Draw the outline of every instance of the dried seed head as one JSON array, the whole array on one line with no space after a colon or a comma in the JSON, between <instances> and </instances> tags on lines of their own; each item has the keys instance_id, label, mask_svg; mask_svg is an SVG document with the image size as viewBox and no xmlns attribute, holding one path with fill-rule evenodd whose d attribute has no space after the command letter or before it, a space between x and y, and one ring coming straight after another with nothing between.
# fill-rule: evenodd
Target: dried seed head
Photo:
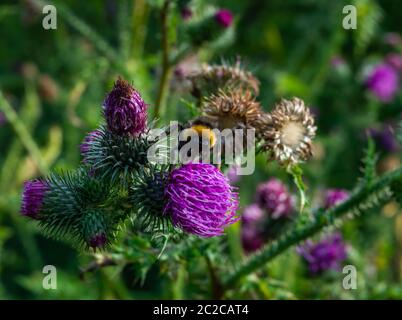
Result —
<instances>
[{"instance_id":1,"label":"dried seed head","mask_svg":"<svg viewBox=\"0 0 402 320\"><path fill-rule=\"evenodd\" d=\"M206 99L202 105L202 110L206 117L208 118L217 125L218 129L251 128L258 122L261 116L261 108L259 103L255 101L250 91L238 90L226 93L222 89L216 95L212 95L211 97Z\"/></svg>"},{"instance_id":2,"label":"dried seed head","mask_svg":"<svg viewBox=\"0 0 402 320\"><path fill-rule=\"evenodd\" d=\"M204 64L201 69L189 75L188 78L192 84L192 94L196 97L209 96L214 93L215 93L220 89L231 90L242 89L250 91L255 96L259 94L259 81L253 76L251 72L246 71L241 65L239 61L235 65L231 66L226 64L218 65L210 65Z\"/></svg>"},{"instance_id":3,"label":"dried seed head","mask_svg":"<svg viewBox=\"0 0 402 320\"><path fill-rule=\"evenodd\" d=\"M311 115L309 110L301 99L294 98L291 100L282 100L275 108L267 119L264 129L260 127L261 134L265 142L264 148L271 153L272 157L282 164L294 164L306 160L312 156L312 140L315 136L316 128L314 124L314 119Z\"/></svg>"}]
</instances>

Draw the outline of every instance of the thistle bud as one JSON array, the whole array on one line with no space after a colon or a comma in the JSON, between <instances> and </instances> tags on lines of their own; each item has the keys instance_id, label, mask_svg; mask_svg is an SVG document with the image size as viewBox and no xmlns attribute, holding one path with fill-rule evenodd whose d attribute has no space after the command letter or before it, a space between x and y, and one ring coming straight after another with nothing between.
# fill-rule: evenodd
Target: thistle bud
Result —
<instances>
[{"instance_id":1,"label":"thistle bud","mask_svg":"<svg viewBox=\"0 0 402 320\"><path fill-rule=\"evenodd\" d=\"M46 183L42 181L38 180L30 181L25 182L24 187L22 198L21 214L34 219L38 219L43 205L45 193L48 191L48 187Z\"/></svg>"},{"instance_id":2,"label":"thistle bud","mask_svg":"<svg viewBox=\"0 0 402 320\"><path fill-rule=\"evenodd\" d=\"M110 93L107 96L103 104L104 114L108 129L115 134L122 136L125 135L138 136L146 130L147 120L147 106L139 94L128 82L121 79L118 79Z\"/></svg>"}]
</instances>

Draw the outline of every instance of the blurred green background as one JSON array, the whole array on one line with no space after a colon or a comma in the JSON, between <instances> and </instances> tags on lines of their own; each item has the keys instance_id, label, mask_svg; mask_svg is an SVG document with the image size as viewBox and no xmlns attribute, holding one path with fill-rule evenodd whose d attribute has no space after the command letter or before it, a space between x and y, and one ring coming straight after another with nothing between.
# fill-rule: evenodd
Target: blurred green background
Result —
<instances>
[{"instance_id":1,"label":"blurred green background","mask_svg":"<svg viewBox=\"0 0 402 320\"><path fill-rule=\"evenodd\" d=\"M148 254L136 253L137 262L152 265L143 282L133 280L128 266L108 267L80 277L80 270L93 262L94 255L77 252L65 244L43 237L36 226L19 215L20 199L23 181L45 174L48 170L76 168L80 162L79 145L86 133L97 127L101 120L101 105L106 94L119 74L132 82L149 105L150 117L153 111L161 69L160 11L164 1L152 0L134 0L52 1L57 9L57 30L43 30L42 2L34 0L17 1L2 0L0 4L0 90L13 109L7 113L3 107L0 112L0 299L66 299L207 298L194 284L183 290L184 281L203 277L204 270L199 270L191 263L185 264L181 274L172 276ZM385 125L395 126L400 121L402 110L402 95L398 92L389 103L381 103L364 86L364 74L373 64L383 61L389 53L401 54L401 44L390 44L386 37L391 31L394 36L402 33L402 13L399 0L367 0L341 1L224 0L220 1L195 1L190 4L196 14L211 6L228 8L235 14L235 28L221 41L204 47L180 63L181 68L192 68L204 62L219 63L223 60L233 62L239 57L261 82L260 102L267 111L282 97L300 96L312 107L316 115L318 130L314 159L303 167L309 196L318 204L326 188L352 189L360 175L361 160L366 144L366 130L370 128L382 129ZM230 293L231 298L352 299L402 298L402 215L397 204L391 203L380 212L373 212L344 226L342 230L349 247L349 261L359 269L359 290L346 291L342 288L339 274L328 274L314 278L307 275L294 249L277 259L261 274L249 278L238 292ZM256 185L273 176L281 178L297 194L288 175L273 164L267 165L265 156L258 156L255 175L243 177L239 183L242 207L252 202ZM175 71L171 80L166 112L159 122L189 119L191 112L182 101L190 98ZM174 47L185 41L180 31L185 22L174 4L170 18L170 41ZM400 151L382 150L378 144L379 155L378 172L384 172L400 165ZM42 267L49 264L58 267L58 290L43 290L42 285ZM342 29L342 6L351 3L358 8L357 30ZM233 250L239 243L239 223L229 231ZM232 259L242 259L243 253L232 253ZM334 58L340 58L342 63L335 63Z\"/></svg>"}]
</instances>

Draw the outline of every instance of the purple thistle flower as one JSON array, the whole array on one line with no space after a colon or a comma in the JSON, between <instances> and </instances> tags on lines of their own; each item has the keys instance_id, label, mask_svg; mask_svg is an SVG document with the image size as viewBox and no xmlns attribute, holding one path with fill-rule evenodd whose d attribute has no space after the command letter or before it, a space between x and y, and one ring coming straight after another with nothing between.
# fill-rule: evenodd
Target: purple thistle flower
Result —
<instances>
[{"instance_id":1,"label":"purple thistle flower","mask_svg":"<svg viewBox=\"0 0 402 320\"><path fill-rule=\"evenodd\" d=\"M94 130L87 135L85 137L80 145L80 151L82 156L84 156L89 152L91 145L95 138L99 137L101 134L102 133L98 130Z\"/></svg>"},{"instance_id":2,"label":"purple thistle flower","mask_svg":"<svg viewBox=\"0 0 402 320\"><path fill-rule=\"evenodd\" d=\"M328 209L335 206L348 199L349 198L349 194L346 190L338 189L330 189L326 191L325 196L325 202L324 206L327 210Z\"/></svg>"},{"instance_id":3,"label":"purple thistle flower","mask_svg":"<svg viewBox=\"0 0 402 320\"><path fill-rule=\"evenodd\" d=\"M346 246L342 238L341 234L336 233L323 239L319 242L314 244L312 241L306 241L306 243L301 246L297 247L297 252L303 257L308 264L310 273L314 274L318 274L328 270L340 270L340 263L347 258L347 253Z\"/></svg>"},{"instance_id":4,"label":"purple thistle flower","mask_svg":"<svg viewBox=\"0 0 402 320\"><path fill-rule=\"evenodd\" d=\"M396 53L391 53L387 55L386 58L385 57L387 63L396 70L399 71L401 71L402 69L402 59L401 55L400 55Z\"/></svg>"},{"instance_id":5,"label":"purple thistle flower","mask_svg":"<svg viewBox=\"0 0 402 320\"><path fill-rule=\"evenodd\" d=\"M24 183L24 190L22 196L21 214L34 219L38 219L38 215L42 209L44 197L45 194L49 189L46 183L40 180L34 180L32 181L28 181Z\"/></svg>"},{"instance_id":6,"label":"purple thistle flower","mask_svg":"<svg viewBox=\"0 0 402 320\"><path fill-rule=\"evenodd\" d=\"M251 204L245 208L241 217L242 224L241 227L241 238L243 247L246 252L251 252L255 251L261 247L264 243L264 239L263 234L261 227L264 221L265 217L263 210L256 204Z\"/></svg>"},{"instance_id":7,"label":"purple thistle flower","mask_svg":"<svg viewBox=\"0 0 402 320\"><path fill-rule=\"evenodd\" d=\"M264 244L264 237L263 237L261 232L257 232L259 231L254 228L249 226L243 226L241 232L241 237L242 245L245 251L249 253L253 252L261 248Z\"/></svg>"},{"instance_id":8,"label":"purple thistle flower","mask_svg":"<svg viewBox=\"0 0 402 320\"><path fill-rule=\"evenodd\" d=\"M256 204L251 204L244 209L242 216L242 224L255 225L260 225L262 221L263 221L265 216L263 210Z\"/></svg>"},{"instance_id":9,"label":"purple thistle flower","mask_svg":"<svg viewBox=\"0 0 402 320\"><path fill-rule=\"evenodd\" d=\"M186 21L188 20L192 17L193 13L190 7L188 6L184 6L180 11L181 17L184 18L182 19Z\"/></svg>"},{"instance_id":10,"label":"purple thistle flower","mask_svg":"<svg viewBox=\"0 0 402 320\"><path fill-rule=\"evenodd\" d=\"M229 28L233 21L233 15L231 11L227 9L219 9L215 14L215 19L219 25L220 25L225 28Z\"/></svg>"},{"instance_id":11,"label":"purple thistle flower","mask_svg":"<svg viewBox=\"0 0 402 320\"><path fill-rule=\"evenodd\" d=\"M103 232L92 237L89 241L89 245L95 250L98 248L100 248L104 247L107 241L106 235Z\"/></svg>"},{"instance_id":12,"label":"purple thistle flower","mask_svg":"<svg viewBox=\"0 0 402 320\"><path fill-rule=\"evenodd\" d=\"M391 127L390 126L386 126L379 130L375 129L369 129L369 134L375 142L377 146L378 146L382 149L387 152L394 152L398 150L398 144L393 131Z\"/></svg>"},{"instance_id":13,"label":"purple thistle flower","mask_svg":"<svg viewBox=\"0 0 402 320\"><path fill-rule=\"evenodd\" d=\"M234 192L227 179L217 168L212 165L203 163L188 163L171 172L165 191L167 201L165 206L164 213L171 215L173 224L181 228L185 231L203 237L209 237L222 235L224 231L224 227L237 221L236 210L238 206L238 194Z\"/></svg>"},{"instance_id":14,"label":"purple thistle flower","mask_svg":"<svg viewBox=\"0 0 402 320\"><path fill-rule=\"evenodd\" d=\"M383 63L374 67L366 80L366 84L369 90L375 96L382 102L389 102L393 99L396 94L398 90L399 84L399 78L397 73L394 68L385 63Z\"/></svg>"},{"instance_id":15,"label":"purple thistle flower","mask_svg":"<svg viewBox=\"0 0 402 320\"><path fill-rule=\"evenodd\" d=\"M272 178L268 181L257 186L256 196L256 200L260 207L267 210L268 214L275 219L282 217L286 217L290 215L293 211L293 203L292 198L288 191L286 187L282 182L277 179Z\"/></svg>"},{"instance_id":16,"label":"purple thistle flower","mask_svg":"<svg viewBox=\"0 0 402 320\"><path fill-rule=\"evenodd\" d=\"M112 132L118 135L123 135L127 134L137 136L146 130L147 118L147 106L137 91L127 82L119 78L111 91L107 96L103 104L104 113L108 128Z\"/></svg>"}]
</instances>

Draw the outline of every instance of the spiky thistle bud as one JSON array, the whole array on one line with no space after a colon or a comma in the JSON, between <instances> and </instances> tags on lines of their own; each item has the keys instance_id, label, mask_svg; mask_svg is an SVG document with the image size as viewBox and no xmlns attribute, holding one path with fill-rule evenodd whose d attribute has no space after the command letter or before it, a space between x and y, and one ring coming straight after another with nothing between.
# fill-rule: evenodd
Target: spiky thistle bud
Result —
<instances>
[{"instance_id":1,"label":"spiky thistle bud","mask_svg":"<svg viewBox=\"0 0 402 320\"><path fill-rule=\"evenodd\" d=\"M142 230L151 232L160 231L164 232L172 229L171 218L170 216L164 214L165 198L165 188L167 183L167 179L169 174L168 167L164 166L160 167L152 166L151 167L141 170L132 175L132 180L129 186L129 193L130 201L136 214L134 218L140 223Z\"/></svg>"},{"instance_id":2,"label":"spiky thistle bud","mask_svg":"<svg viewBox=\"0 0 402 320\"><path fill-rule=\"evenodd\" d=\"M149 149L155 142L155 140L150 140L146 132L137 136L127 135L118 135L108 130L104 127L101 127L95 131L96 133L90 134L81 147L84 163L88 165L93 173L98 176L110 179L113 182L122 181L120 182L127 183L131 173L149 164L147 154Z\"/></svg>"},{"instance_id":3,"label":"spiky thistle bud","mask_svg":"<svg viewBox=\"0 0 402 320\"><path fill-rule=\"evenodd\" d=\"M111 188L109 184L88 174L87 170L81 169L71 173L51 174L44 182L26 183L23 199L23 211L39 217L39 224L47 235L56 239L63 239L78 247L87 247L100 248L113 240L118 226L129 215L130 211L121 205L124 200L117 190ZM106 241L101 241L104 237Z\"/></svg>"},{"instance_id":4,"label":"spiky thistle bud","mask_svg":"<svg viewBox=\"0 0 402 320\"><path fill-rule=\"evenodd\" d=\"M314 120L309 110L305 105L303 100L294 97L291 101L283 99L267 117L266 125L259 130L265 142L264 149L270 153L271 157L283 165L296 164L310 158L312 154L312 141L315 136L317 127L314 124Z\"/></svg>"},{"instance_id":5,"label":"spiky thistle bud","mask_svg":"<svg viewBox=\"0 0 402 320\"><path fill-rule=\"evenodd\" d=\"M45 194L49 189L47 185L44 181L38 180L29 181L25 182L24 187L22 198L21 215L29 217L35 219L39 219L40 215L43 205Z\"/></svg>"},{"instance_id":6,"label":"spiky thistle bud","mask_svg":"<svg viewBox=\"0 0 402 320\"><path fill-rule=\"evenodd\" d=\"M107 217L103 211L94 209L89 209L84 212L81 222L82 234L85 240L86 244L95 250L103 248L107 243L107 234L111 232L108 230L108 226Z\"/></svg>"},{"instance_id":7,"label":"spiky thistle bud","mask_svg":"<svg viewBox=\"0 0 402 320\"><path fill-rule=\"evenodd\" d=\"M182 229L186 232L194 234L202 237L211 237L223 234L225 227L237 221L236 211L238 204L238 196L230 185L226 177L213 165L201 163L197 164L190 163L173 170L170 174L165 191L166 201L164 213L170 215L174 225Z\"/></svg>"},{"instance_id":8,"label":"spiky thistle bud","mask_svg":"<svg viewBox=\"0 0 402 320\"><path fill-rule=\"evenodd\" d=\"M126 81L119 78L115 83L113 88L106 98L103 105L104 114L108 129L113 133L119 135L127 135L138 136L146 130L147 120L147 105L143 100L138 92Z\"/></svg>"}]
</instances>

